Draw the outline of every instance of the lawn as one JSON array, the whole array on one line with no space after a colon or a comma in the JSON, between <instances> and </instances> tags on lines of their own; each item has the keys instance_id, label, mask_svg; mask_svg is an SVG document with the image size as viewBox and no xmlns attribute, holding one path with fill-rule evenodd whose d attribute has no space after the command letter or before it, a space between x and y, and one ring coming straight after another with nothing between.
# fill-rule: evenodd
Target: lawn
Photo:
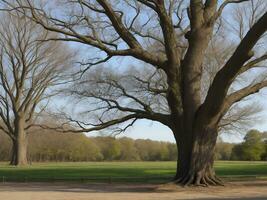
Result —
<instances>
[{"instance_id":1,"label":"lawn","mask_svg":"<svg viewBox=\"0 0 267 200\"><path fill-rule=\"evenodd\" d=\"M175 174L175 162L79 162L77 163L35 163L31 166L19 168L10 166L6 163L0 163L0 181L74 181L86 181L109 182L162 182L167 181ZM249 177L254 177L267 178L267 162L216 162L215 167L217 174L224 177L238 177L242 176Z\"/></svg>"}]
</instances>

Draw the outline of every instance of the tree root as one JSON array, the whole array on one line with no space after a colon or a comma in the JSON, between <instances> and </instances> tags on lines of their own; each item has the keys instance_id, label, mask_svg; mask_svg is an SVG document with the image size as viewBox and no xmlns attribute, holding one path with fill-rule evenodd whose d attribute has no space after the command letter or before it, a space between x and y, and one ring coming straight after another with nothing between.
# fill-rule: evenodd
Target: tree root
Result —
<instances>
[{"instance_id":1,"label":"tree root","mask_svg":"<svg viewBox=\"0 0 267 200\"><path fill-rule=\"evenodd\" d=\"M224 184L222 180L215 175L213 175L209 173L190 173L186 175L175 180L174 183L181 185L185 187L190 186L198 186L202 187L215 186L224 186Z\"/></svg>"}]
</instances>

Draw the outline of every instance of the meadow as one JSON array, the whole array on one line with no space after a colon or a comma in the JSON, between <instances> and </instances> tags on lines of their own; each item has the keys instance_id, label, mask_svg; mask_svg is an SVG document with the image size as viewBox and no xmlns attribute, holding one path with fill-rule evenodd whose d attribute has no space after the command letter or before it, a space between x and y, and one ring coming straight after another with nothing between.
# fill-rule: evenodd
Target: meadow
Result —
<instances>
[{"instance_id":1,"label":"meadow","mask_svg":"<svg viewBox=\"0 0 267 200\"><path fill-rule=\"evenodd\" d=\"M176 163L174 162L71 162L69 163L63 162L57 163L33 163L32 165L25 167L19 167L9 166L8 163L0 163L0 181L6 182L7 181L17 181L30 182L34 181L39 182L67 181L98 182L150 182L159 183L169 181L175 173ZM229 179L240 178L251 178L253 179L258 178L263 179L267 178L267 162L257 162L235 161L219 161L215 163L215 171L220 177Z\"/></svg>"}]
</instances>

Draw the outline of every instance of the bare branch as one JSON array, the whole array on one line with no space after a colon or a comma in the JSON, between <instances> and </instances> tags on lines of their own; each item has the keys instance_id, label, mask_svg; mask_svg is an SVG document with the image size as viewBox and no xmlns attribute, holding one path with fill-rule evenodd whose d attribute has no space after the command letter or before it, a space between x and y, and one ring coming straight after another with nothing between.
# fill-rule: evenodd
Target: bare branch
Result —
<instances>
[{"instance_id":1,"label":"bare branch","mask_svg":"<svg viewBox=\"0 0 267 200\"><path fill-rule=\"evenodd\" d=\"M204 111L212 115L218 112L223 104L225 96L226 96L229 88L234 79L241 69L245 62L247 62L253 55L252 49L262 35L266 32L267 28L267 11L249 31L239 45L233 54L224 66L216 75L212 84L208 92L205 102L203 104L203 109L207 109ZM206 107L208 104L213 106Z\"/></svg>"},{"instance_id":2,"label":"bare branch","mask_svg":"<svg viewBox=\"0 0 267 200\"><path fill-rule=\"evenodd\" d=\"M224 0L224 1L219 8L215 16L215 19L217 19L222 13L225 7L230 4L236 4L251 1L249 0Z\"/></svg>"}]
</instances>

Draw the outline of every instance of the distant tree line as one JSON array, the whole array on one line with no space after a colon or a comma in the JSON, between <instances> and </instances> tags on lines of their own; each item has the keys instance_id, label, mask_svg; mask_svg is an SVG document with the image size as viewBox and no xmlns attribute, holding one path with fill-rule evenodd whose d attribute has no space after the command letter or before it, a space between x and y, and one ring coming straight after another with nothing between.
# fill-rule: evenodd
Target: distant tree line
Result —
<instances>
[{"instance_id":1,"label":"distant tree line","mask_svg":"<svg viewBox=\"0 0 267 200\"><path fill-rule=\"evenodd\" d=\"M172 143L139 139L135 140L125 137L116 139L113 137L88 137L84 134L70 133L55 133L43 130L41 131L37 131L29 134L28 156L29 162L38 162L57 161L62 162L75 161L169 161L177 159L177 154L176 145ZM0 140L2 145L0 147L0 161L9 161L11 156L11 150L12 144L9 138L3 134L0 134Z\"/></svg>"},{"instance_id":2,"label":"distant tree line","mask_svg":"<svg viewBox=\"0 0 267 200\"><path fill-rule=\"evenodd\" d=\"M29 133L28 159L32 162L44 162L51 161L66 162L70 161L74 162L79 161L173 161L177 160L177 154L176 145L173 143L139 139L135 140L127 137L118 138L110 137L87 137L86 135L79 133L59 133L48 130L38 129ZM216 160L245 160L254 161L267 160L267 133L262 133L256 130L250 130L244 138L244 142L237 144L227 143L222 141L218 141L216 146L215 157ZM5 134L0 134L0 140L2 145L0 145L0 161L10 161L12 142Z\"/></svg>"}]
</instances>

